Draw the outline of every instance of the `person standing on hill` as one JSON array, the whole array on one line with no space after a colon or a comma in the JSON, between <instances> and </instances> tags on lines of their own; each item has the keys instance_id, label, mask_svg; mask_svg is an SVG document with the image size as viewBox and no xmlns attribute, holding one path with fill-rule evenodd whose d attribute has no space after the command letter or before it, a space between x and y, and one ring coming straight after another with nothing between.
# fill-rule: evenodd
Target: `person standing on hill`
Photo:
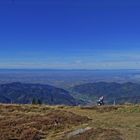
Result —
<instances>
[{"instance_id":1,"label":"person standing on hill","mask_svg":"<svg viewBox=\"0 0 140 140\"><path fill-rule=\"evenodd\" d=\"M102 96L98 99L97 104L101 106L102 105L104 105L104 96Z\"/></svg>"}]
</instances>

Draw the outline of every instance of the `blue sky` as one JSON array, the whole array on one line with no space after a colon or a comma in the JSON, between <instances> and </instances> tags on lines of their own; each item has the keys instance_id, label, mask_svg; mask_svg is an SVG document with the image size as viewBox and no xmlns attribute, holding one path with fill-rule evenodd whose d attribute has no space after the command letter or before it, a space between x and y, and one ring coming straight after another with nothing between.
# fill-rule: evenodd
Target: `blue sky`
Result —
<instances>
[{"instance_id":1,"label":"blue sky","mask_svg":"<svg viewBox=\"0 0 140 140\"><path fill-rule=\"evenodd\" d=\"M140 69L140 1L132 0L119 0L115 1L109 0L1 0L0 3L0 68L42 68L65 69Z\"/></svg>"}]
</instances>

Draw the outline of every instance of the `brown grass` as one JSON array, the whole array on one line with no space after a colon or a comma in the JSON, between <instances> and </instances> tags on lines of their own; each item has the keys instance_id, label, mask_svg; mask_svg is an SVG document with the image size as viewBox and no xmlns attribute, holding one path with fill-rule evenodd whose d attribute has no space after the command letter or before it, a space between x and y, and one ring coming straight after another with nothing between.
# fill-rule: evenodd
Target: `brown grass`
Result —
<instances>
[{"instance_id":1,"label":"brown grass","mask_svg":"<svg viewBox=\"0 0 140 140\"><path fill-rule=\"evenodd\" d=\"M90 120L86 117L74 114L74 113L62 110L55 109L51 109L43 112L44 109L40 107L40 108L36 106L35 107L31 106L8 106L2 106L4 105L0 106L1 115L0 118L0 140L8 140L12 139L17 140L38 140L42 138L44 138L48 135L53 131L54 132L63 131L68 127L76 126L89 121ZM39 109L43 109L41 114L39 110L37 113L34 109L37 107ZM30 112L26 111L30 108L31 111ZM24 109L22 108L25 107Z\"/></svg>"},{"instance_id":2,"label":"brown grass","mask_svg":"<svg viewBox=\"0 0 140 140\"><path fill-rule=\"evenodd\" d=\"M115 111L119 109L119 106L92 106L94 107L90 106L92 107L80 107L80 109L82 109L86 110L84 109L89 110L95 110L96 112L105 113L103 112L108 112Z\"/></svg>"},{"instance_id":3,"label":"brown grass","mask_svg":"<svg viewBox=\"0 0 140 140\"><path fill-rule=\"evenodd\" d=\"M119 131L112 129L100 129L102 128L94 129L93 128L83 133L72 137L67 139L68 138L64 138L64 140L67 140L65 139L70 140L123 140L121 133Z\"/></svg>"},{"instance_id":4,"label":"brown grass","mask_svg":"<svg viewBox=\"0 0 140 140\"><path fill-rule=\"evenodd\" d=\"M41 105L43 106L27 105L0 105L0 140L38 140L42 139L53 140L59 140L61 139L66 140L68 134L71 132L80 128L90 127L91 129L70 138L70 140L140 140L140 105L134 105L112 106L108 106L96 107L98 106L90 107L79 107L57 106L47 106Z\"/></svg>"},{"instance_id":5,"label":"brown grass","mask_svg":"<svg viewBox=\"0 0 140 140\"><path fill-rule=\"evenodd\" d=\"M96 107L98 106L92 107L78 107L80 108L67 109L69 110L80 115L84 115L87 116L92 119L92 123L91 121L88 126L92 127L95 129L102 128L103 130L110 129L117 131L122 134L121 138L122 138L125 140L140 140L140 119L140 105L123 105L121 106L106 106ZM98 137L97 139L94 140L98 140ZM107 137L109 137L108 135ZM111 138L111 135L110 136Z\"/></svg>"}]
</instances>

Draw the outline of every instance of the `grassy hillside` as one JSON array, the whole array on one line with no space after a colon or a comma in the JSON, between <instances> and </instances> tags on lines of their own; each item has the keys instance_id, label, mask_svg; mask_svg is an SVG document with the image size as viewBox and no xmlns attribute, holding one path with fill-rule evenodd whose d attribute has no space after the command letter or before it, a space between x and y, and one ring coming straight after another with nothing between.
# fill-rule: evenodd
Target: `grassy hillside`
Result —
<instances>
[{"instance_id":1,"label":"grassy hillside","mask_svg":"<svg viewBox=\"0 0 140 140\"><path fill-rule=\"evenodd\" d=\"M140 106L138 105L111 106L107 106L99 107L96 106L92 107L79 107L57 106L47 106L25 105L8 105L0 104L0 139L3 140L10 140L8 139L15 140L38 140L42 139L47 140L139 140L140 136Z\"/></svg>"}]
</instances>

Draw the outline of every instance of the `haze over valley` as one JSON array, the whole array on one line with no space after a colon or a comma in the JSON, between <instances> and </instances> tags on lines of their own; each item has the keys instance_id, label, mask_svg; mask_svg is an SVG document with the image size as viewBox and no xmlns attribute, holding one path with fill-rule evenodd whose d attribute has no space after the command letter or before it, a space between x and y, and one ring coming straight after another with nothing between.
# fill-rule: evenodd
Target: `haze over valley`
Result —
<instances>
[{"instance_id":1,"label":"haze over valley","mask_svg":"<svg viewBox=\"0 0 140 140\"><path fill-rule=\"evenodd\" d=\"M139 79L140 71L138 70L36 70L11 70L0 70L0 99L1 103L19 103L28 104L32 103L32 99L40 100L45 104L56 105L54 104L61 105L63 104L68 105L88 105L88 104L92 105L96 104L97 101L100 96L105 96L105 104L112 104L115 102L116 104L135 103L133 104L140 103L140 83Z\"/></svg>"},{"instance_id":2,"label":"haze over valley","mask_svg":"<svg viewBox=\"0 0 140 140\"><path fill-rule=\"evenodd\" d=\"M53 69L51 70L47 69L42 70L36 69L1 69L0 72L0 84L7 83L17 82L30 83L34 83L47 84L55 86L66 89L72 86L78 85L86 83L105 82L111 82L122 83L129 82L140 83L140 70L126 70L128 69L120 70L57 70Z\"/></svg>"}]
</instances>

